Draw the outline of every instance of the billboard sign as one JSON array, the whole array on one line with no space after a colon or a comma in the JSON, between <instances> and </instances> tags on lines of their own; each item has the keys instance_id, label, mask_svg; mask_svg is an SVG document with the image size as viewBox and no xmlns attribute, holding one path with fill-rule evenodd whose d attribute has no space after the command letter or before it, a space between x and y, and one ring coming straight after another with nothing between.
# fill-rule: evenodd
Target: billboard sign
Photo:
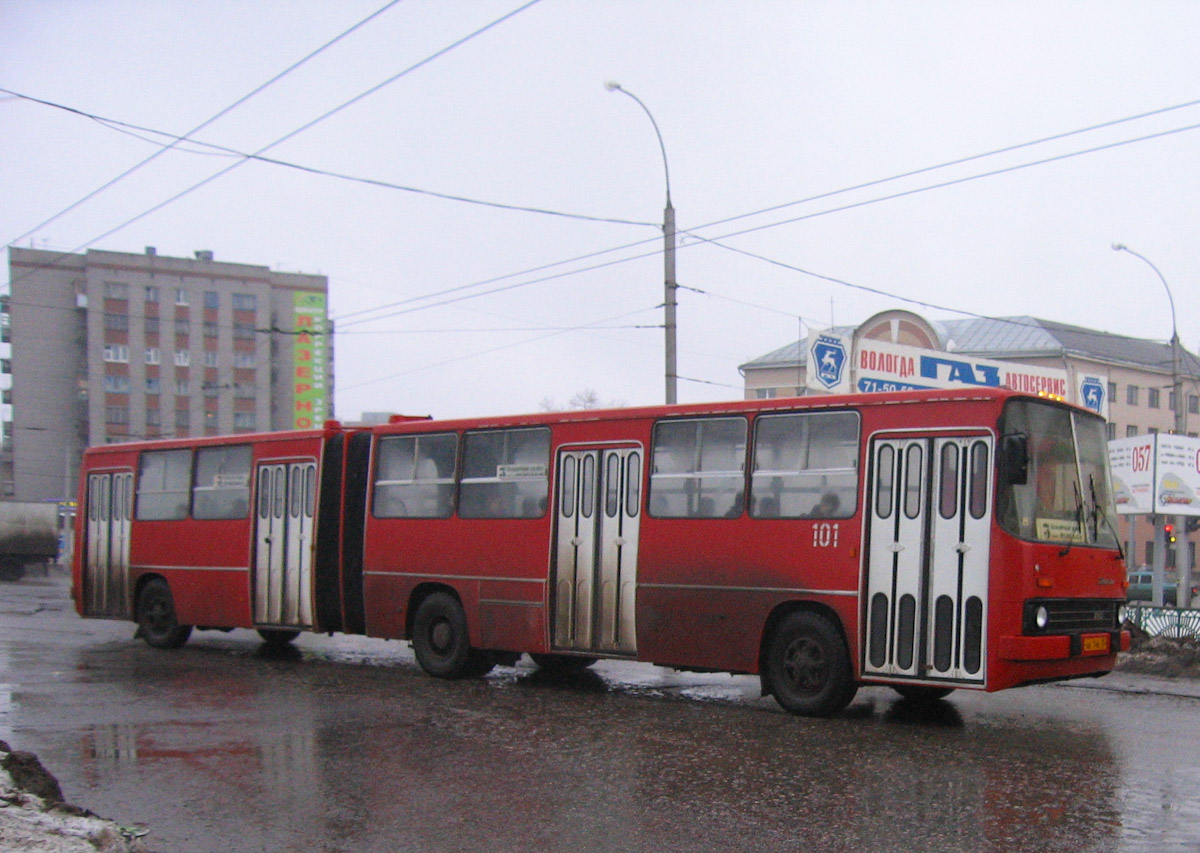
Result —
<instances>
[{"instance_id":1,"label":"billboard sign","mask_svg":"<svg viewBox=\"0 0 1200 853\"><path fill-rule=\"evenodd\" d=\"M326 381L328 358L328 322L326 302L326 293L299 291L293 295L294 312L292 382L293 394L292 429L310 429L320 427L328 417L328 390Z\"/></svg>"},{"instance_id":2,"label":"billboard sign","mask_svg":"<svg viewBox=\"0 0 1200 853\"><path fill-rule=\"evenodd\" d=\"M1114 499L1119 514L1152 514L1200 516L1200 439L1168 434L1150 434L1108 441Z\"/></svg>"},{"instance_id":3,"label":"billboard sign","mask_svg":"<svg viewBox=\"0 0 1200 853\"><path fill-rule=\"evenodd\" d=\"M854 357L856 389L863 392L970 387L1002 387L1033 393L1043 392L1066 399L1069 385L1066 371L1062 370L986 359L961 354L925 349L868 339L860 339Z\"/></svg>"}]
</instances>

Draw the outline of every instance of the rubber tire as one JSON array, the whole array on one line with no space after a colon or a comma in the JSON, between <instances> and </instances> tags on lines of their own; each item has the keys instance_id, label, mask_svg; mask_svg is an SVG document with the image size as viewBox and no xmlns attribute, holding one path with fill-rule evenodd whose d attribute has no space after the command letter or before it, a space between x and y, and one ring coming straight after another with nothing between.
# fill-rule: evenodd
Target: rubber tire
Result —
<instances>
[{"instance_id":1,"label":"rubber tire","mask_svg":"<svg viewBox=\"0 0 1200 853\"><path fill-rule=\"evenodd\" d=\"M430 676L447 679L457 679L481 676L490 671L495 665L494 657L488 652L471 648L465 614L458 600L449 594L438 592L430 595L421 602L414 617L412 644L419 665Z\"/></svg>"},{"instance_id":2,"label":"rubber tire","mask_svg":"<svg viewBox=\"0 0 1200 853\"><path fill-rule=\"evenodd\" d=\"M182 646L191 635L192 625L181 625L177 619L169 586L164 580L156 578L147 582L140 591L137 602L138 634L149 646L160 649L173 649Z\"/></svg>"},{"instance_id":3,"label":"rubber tire","mask_svg":"<svg viewBox=\"0 0 1200 853\"><path fill-rule=\"evenodd\" d=\"M0 559L0 581L13 582L21 581L27 571L24 563L16 559L10 558Z\"/></svg>"},{"instance_id":4,"label":"rubber tire","mask_svg":"<svg viewBox=\"0 0 1200 853\"><path fill-rule=\"evenodd\" d=\"M300 635L301 631L293 629L274 629L262 628L257 630L264 644L273 649L281 649L286 647Z\"/></svg>"},{"instance_id":5,"label":"rubber tire","mask_svg":"<svg viewBox=\"0 0 1200 853\"><path fill-rule=\"evenodd\" d=\"M781 706L791 713L805 716L828 717L844 709L852 700L857 690L847 648L839 631L829 619L817 613L806 611L796 611L784 617L773 632L766 650L765 672L770 691Z\"/></svg>"},{"instance_id":6,"label":"rubber tire","mask_svg":"<svg viewBox=\"0 0 1200 853\"><path fill-rule=\"evenodd\" d=\"M540 669L548 672L566 674L577 674L597 662L598 658L594 657L547 653L531 653L530 656Z\"/></svg>"},{"instance_id":7,"label":"rubber tire","mask_svg":"<svg viewBox=\"0 0 1200 853\"><path fill-rule=\"evenodd\" d=\"M954 687L937 687L925 685L891 685L892 689L904 699L915 704L928 704L944 698L954 692Z\"/></svg>"}]
</instances>

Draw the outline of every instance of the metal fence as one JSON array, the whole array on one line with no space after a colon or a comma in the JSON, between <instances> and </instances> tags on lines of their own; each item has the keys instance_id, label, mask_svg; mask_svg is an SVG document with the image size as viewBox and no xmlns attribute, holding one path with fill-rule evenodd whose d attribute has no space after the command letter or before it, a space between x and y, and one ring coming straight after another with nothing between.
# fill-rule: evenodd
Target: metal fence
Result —
<instances>
[{"instance_id":1,"label":"metal fence","mask_svg":"<svg viewBox=\"0 0 1200 853\"><path fill-rule=\"evenodd\" d=\"M1163 636L1175 638L1200 638L1200 609L1182 609L1171 607L1157 607L1152 605L1139 603L1130 603L1125 606L1124 618L1151 636Z\"/></svg>"}]
</instances>

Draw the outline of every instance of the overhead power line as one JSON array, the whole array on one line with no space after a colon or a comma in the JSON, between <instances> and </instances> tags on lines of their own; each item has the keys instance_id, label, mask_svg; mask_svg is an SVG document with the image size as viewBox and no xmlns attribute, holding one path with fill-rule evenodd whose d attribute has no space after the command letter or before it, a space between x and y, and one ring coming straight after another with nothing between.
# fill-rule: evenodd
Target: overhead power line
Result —
<instances>
[{"instance_id":1,"label":"overhead power line","mask_svg":"<svg viewBox=\"0 0 1200 853\"><path fill-rule=\"evenodd\" d=\"M392 0L387 4L319 47L187 132L182 136L177 136L167 145L90 192L78 200L9 242L15 243L29 236L95 197L181 143L187 141L189 137L215 122L321 53L371 21L401 1ZM82 111L26 96L4 89L8 94L67 110L100 121L106 121Z\"/></svg>"},{"instance_id":2,"label":"overhead power line","mask_svg":"<svg viewBox=\"0 0 1200 853\"><path fill-rule=\"evenodd\" d=\"M920 168L736 215L679 230L701 239L695 232L780 210L882 185L968 163L1200 105L1200 98L1182 103L994 149L989 151ZM973 175L829 209L756 227L724 234L715 239L723 239L796 222L983 178L1131 144L1142 142L1196 129L1197 124L1178 128ZM657 243L662 238L652 237L588 253L463 285L459 285L339 315L339 321L449 295L607 255ZM656 250L623 258L619 263L655 256L660 252ZM612 265L607 262L581 268L577 272L586 272ZM480 292L480 296L512 288L506 287ZM538 283L560 276L533 279L529 284ZM372 320L396 315L388 312ZM447 302L437 302L429 307L442 306Z\"/></svg>"},{"instance_id":3,"label":"overhead power line","mask_svg":"<svg viewBox=\"0 0 1200 853\"><path fill-rule=\"evenodd\" d=\"M191 138L192 131L186 136L177 136L166 132L97 115L65 105L16 92L0 87L0 92L10 92L14 97L76 114L123 132L133 131L158 136L171 141L163 144L134 133L139 139L163 147L156 154L119 176L124 177L167 150L186 142L209 150L188 150L192 154L220 155L278 166L315 175L470 204L513 211L533 213L586 221L660 228L657 223L573 213L544 208L491 201L404 185L376 178L362 177L245 152L232 148ZM12 241L23 239L100 191L98 190ZM101 190L116 183L118 178L105 185Z\"/></svg>"},{"instance_id":4,"label":"overhead power line","mask_svg":"<svg viewBox=\"0 0 1200 853\"><path fill-rule=\"evenodd\" d=\"M257 150L251 156L256 157L309 129L398 80L430 63L542 1L538 0L529 0L524 4L460 38L380 82ZM145 210L62 255L66 257L111 235L157 211L249 162L251 158L247 157L236 162Z\"/></svg>"}]
</instances>

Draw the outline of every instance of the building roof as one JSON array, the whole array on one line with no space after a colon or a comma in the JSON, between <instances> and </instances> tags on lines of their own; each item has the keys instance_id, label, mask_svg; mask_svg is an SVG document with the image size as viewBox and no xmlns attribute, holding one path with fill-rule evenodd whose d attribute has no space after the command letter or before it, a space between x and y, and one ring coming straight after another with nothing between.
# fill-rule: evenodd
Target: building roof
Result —
<instances>
[{"instance_id":1,"label":"building roof","mask_svg":"<svg viewBox=\"0 0 1200 853\"><path fill-rule=\"evenodd\" d=\"M1026 316L999 318L976 318L933 322L952 351L1002 360L1009 359L1069 356L1169 373L1172 369L1171 343L1137 338ZM802 366L807 360L806 341L796 341L741 365L740 370ZM1200 358L1181 347L1181 374L1200 378ZM830 331L839 334L851 334L854 327L836 327Z\"/></svg>"}]
</instances>

